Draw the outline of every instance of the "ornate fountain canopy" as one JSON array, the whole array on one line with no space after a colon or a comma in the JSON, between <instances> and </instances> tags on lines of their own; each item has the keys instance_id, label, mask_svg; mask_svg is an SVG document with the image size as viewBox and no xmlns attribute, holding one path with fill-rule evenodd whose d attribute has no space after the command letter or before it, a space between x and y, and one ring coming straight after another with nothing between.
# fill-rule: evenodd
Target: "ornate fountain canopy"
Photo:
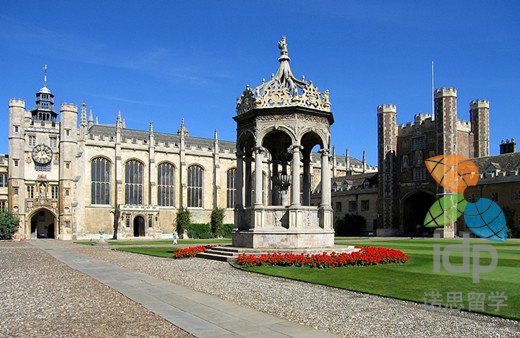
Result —
<instances>
[{"instance_id":1,"label":"ornate fountain canopy","mask_svg":"<svg viewBox=\"0 0 520 338\"><path fill-rule=\"evenodd\" d=\"M237 100L237 106L236 110L238 115L248 112L253 109L285 107L291 107L295 106L315 109L330 112L329 90L320 93L312 81L306 82L303 76L301 80L296 79L292 73L289 62L290 60L285 35L278 44L281 54L278 59L280 63L279 69L275 75L273 74L271 80L266 83L264 79L262 84L254 89L251 89L248 85L242 95Z\"/></svg>"}]
</instances>

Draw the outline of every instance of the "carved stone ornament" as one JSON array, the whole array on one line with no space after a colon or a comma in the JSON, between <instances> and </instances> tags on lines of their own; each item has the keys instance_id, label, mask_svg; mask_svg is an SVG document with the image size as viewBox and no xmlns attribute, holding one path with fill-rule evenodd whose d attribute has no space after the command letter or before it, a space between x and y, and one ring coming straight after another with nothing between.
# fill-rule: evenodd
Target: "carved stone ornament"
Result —
<instances>
[{"instance_id":1,"label":"carved stone ornament","mask_svg":"<svg viewBox=\"0 0 520 338\"><path fill-rule=\"evenodd\" d=\"M276 75L273 75L270 81L264 82L253 90L248 85L241 97L237 99L237 106L236 110L239 115L247 112L255 108L268 108L298 106L311 108L328 112L330 111L329 91L319 92L318 87L314 86L312 81L306 83L305 79L299 80L294 77L290 68L287 45L285 35L278 45L281 52L279 59L280 65Z\"/></svg>"}]
</instances>

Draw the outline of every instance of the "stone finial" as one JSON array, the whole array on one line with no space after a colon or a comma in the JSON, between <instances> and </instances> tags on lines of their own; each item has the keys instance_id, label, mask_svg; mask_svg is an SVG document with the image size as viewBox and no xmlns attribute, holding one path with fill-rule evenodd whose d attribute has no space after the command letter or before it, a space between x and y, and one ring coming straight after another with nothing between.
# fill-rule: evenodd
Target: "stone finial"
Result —
<instances>
[{"instance_id":1,"label":"stone finial","mask_svg":"<svg viewBox=\"0 0 520 338\"><path fill-rule=\"evenodd\" d=\"M99 123L99 118L97 115L95 119L95 124L98 125Z\"/></svg>"},{"instance_id":2,"label":"stone finial","mask_svg":"<svg viewBox=\"0 0 520 338\"><path fill-rule=\"evenodd\" d=\"M44 72L44 87L46 87L47 81L47 75L46 77L47 71L47 64L45 64L43 68Z\"/></svg>"},{"instance_id":3,"label":"stone finial","mask_svg":"<svg viewBox=\"0 0 520 338\"><path fill-rule=\"evenodd\" d=\"M216 128L214 131L214 140L217 141L218 141L218 132Z\"/></svg>"},{"instance_id":4,"label":"stone finial","mask_svg":"<svg viewBox=\"0 0 520 338\"><path fill-rule=\"evenodd\" d=\"M182 137L189 136L189 132L187 128L185 126L185 121L183 117L181 120L181 125L179 129L178 130L177 134L181 136Z\"/></svg>"},{"instance_id":5,"label":"stone finial","mask_svg":"<svg viewBox=\"0 0 520 338\"><path fill-rule=\"evenodd\" d=\"M350 163L349 148L346 148L346 153L345 158L347 171L350 167Z\"/></svg>"},{"instance_id":6,"label":"stone finial","mask_svg":"<svg viewBox=\"0 0 520 338\"><path fill-rule=\"evenodd\" d=\"M82 104L80 120L80 126L84 128L87 127L87 122L86 107L86 103L83 99Z\"/></svg>"},{"instance_id":7,"label":"stone finial","mask_svg":"<svg viewBox=\"0 0 520 338\"><path fill-rule=\"evenodd\" d=\"M150 120L150 124L149 131L150 135L153 135L154 133L153 120Z\"/></svg>"},{"instance_id":8,"label":"stone finial","mask_svg":"<svg viewBox=\"0 0 520 338\"><path fill-rule=\"evenodd\" d=\"M120 130L122 126L121 111L119 110L117 115L116 122L116 129Z\"/></svg>"},{"instance_id":9,"label":"stone finial","mask_svg":"<svg viewBox=\"0 0 520 338\"><path fill-rule=\"evenodd\" d=\"M123 118L122 121L122 128L125 129L126 127L126 118Z\"/></svg>"}]
</instances>

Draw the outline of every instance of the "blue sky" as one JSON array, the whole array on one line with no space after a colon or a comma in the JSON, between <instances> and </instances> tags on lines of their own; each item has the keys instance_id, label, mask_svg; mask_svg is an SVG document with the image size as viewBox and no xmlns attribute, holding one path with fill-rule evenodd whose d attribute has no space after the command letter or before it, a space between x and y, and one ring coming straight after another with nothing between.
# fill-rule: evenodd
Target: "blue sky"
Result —
<instances>
[{"instance_id":1,"label":"blue sky","mask_svg":"<svg viewBox=\"0 0 520 338\"><path fill-rule=\"evenodd\" d=\"M235 101L247 83L254 87L278 69L277 41L286 34L293 73L311 80L322 90L329 89L335 118L332 141L341 155L348 146L351 155L359 158L365 148L369 164L377 164L376 106L382 103L396 103L398 108L398 124L411 120L415 113L431 111L431 60L436 62L435 86L457 87L459 118L469 119L469 101L478 97L491 100L491 152L496 155L501 138L519 138L520 38L520 1L454 1L449 3L426 1L213 1L89 1L17 1L5 0L0 3L0 96L2 120L7 122L9 97L24 98L29 109L34 106L34 94L42 85L42 65L48 64L48 86L55 94L57 103L72 102L79 105L83 99L103 123L114 123L119 109L126 119L128 128L147 129L149 121L153 119L156 131L176 133L183 116L191 135L211 138L216 127L222 140L235 140ZM7 123L2 123L0 129L0 153L7 153Z\"/></svg>"}]
</instances>

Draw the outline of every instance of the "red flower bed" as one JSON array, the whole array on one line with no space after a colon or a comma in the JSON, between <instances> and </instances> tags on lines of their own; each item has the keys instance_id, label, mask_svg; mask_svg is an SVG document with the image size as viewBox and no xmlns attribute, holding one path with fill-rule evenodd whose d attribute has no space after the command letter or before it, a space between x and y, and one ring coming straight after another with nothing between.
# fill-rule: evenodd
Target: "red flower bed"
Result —
<instances>
[{"instance_id":1,"label":"red flower bed","mask_svg":"<svg viewBox=\"0 0 520 338\"><path fill-rule=\"evenodd\" d=\"M258 255L248 254L242 254L237 257L237 263L243 267L260 266L293 266L300 267L305 266L313 268L332 268L344 266L363 266L394 263L404 263L409 260L408 256L399 250L376 247L356 247L362 249L352 253L338 253L334 252L330 253L314 254L305 254L275 253Z\"/></svg>"},{"instance_id":2,"label":"red flower bed","mask_svg":"<svg viewBox=\"0 0 520 338\"><path fill-rule=\"evenodd\" d=\"M196 253L203 252L214 247L211 245L207 245L205 246L200 246L183 248L173 252L174 256L173 258L176 259L190 257L195 257Z\"/></svg>"}]
</instances>

